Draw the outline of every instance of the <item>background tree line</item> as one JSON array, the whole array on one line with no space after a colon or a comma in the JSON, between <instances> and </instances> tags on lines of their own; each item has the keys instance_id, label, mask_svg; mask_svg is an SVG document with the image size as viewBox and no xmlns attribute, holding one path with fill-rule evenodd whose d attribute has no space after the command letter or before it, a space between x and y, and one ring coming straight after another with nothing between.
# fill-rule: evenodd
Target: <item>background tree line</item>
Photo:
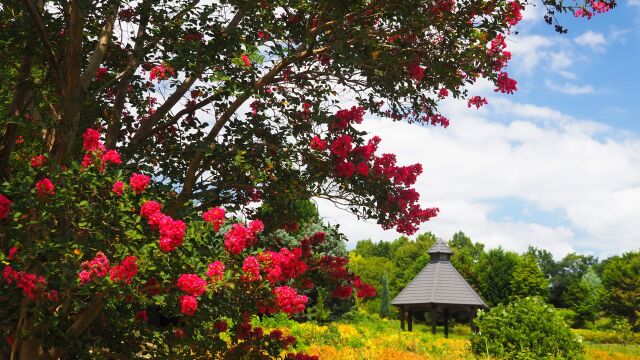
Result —
<instances>
[{"instance_id":1,"label":"background tree line","mask_svg":"<svg viewBox=\"0 0 640 360\"><path fill-rule=\"evenodd\" d=\"M562 314L576 327L582 327L595 322L607 322L613 319L624 319L638 331L640 327L640 251L630 252L600 260L594 256L570 253L557 261L548 250L529 247L527 252L520 254L500 248L486 249L484 244L474 242L462 232L458 232L447 242L454 252L451 260L456 269L482 297L489 306L509 303L523 297L538 296L558 308L566 309ZM364 280L381 289L388 287L389 295L386 300L383 291L379 291L378 298L364 306L371 312L385 311L386 303L398 294L429 261L427 251L437 239L433 233L423 233L412 239L403 236L389 242L385 241L360 240L350 254L350 263L353 270ZM392 317L395 309L391 308Z\"/></svg>"}]
</instances>

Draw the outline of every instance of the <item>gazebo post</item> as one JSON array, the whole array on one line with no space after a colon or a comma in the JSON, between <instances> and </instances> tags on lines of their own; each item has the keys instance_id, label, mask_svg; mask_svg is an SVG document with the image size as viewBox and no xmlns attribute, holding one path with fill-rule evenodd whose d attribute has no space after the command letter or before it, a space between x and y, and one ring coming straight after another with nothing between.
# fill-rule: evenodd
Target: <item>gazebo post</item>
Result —
<instances>
[{"instance_id":1,"label":"gazebo post","mask_svg":"<svg viewBox=\"0 0 640 360\"><path fill-rule=\"evenodd\" d=\"M432 304L431 315L432 333L432 334L436 334L437 310L437 306L433 305Z\"/></svg>"},{"instance_id":2,"label":"gazebo post","mask_svg":"<svg viewBox=\"0 0 640 360\"><path fill-rule=\"evenodd\" d=\"M405 310L404 306L401 306L399 307L400 311L400 318L401 330L404 331L405 331Z\"/></svg>"},{"instance_id":3,"label":"gazebo post","mask_svg":"<svg viewBox=\"0 0 640 360\"><path fill-rule=\"evenodd\" d=\"M448 338L448 329L449 311L447 308L445 311L444 309L444 330L445 338Z\"/></svg>"},{"instance_id":4,"label":"gazebo post","mask_svg":"<svg viewBox=\"0 0 640 360\"><path fill-rule=\"evenodd\" d=\"M413 312L410 308L408 311L408 331L411 332L412 332L413 318Z\"/></svg>"},{"instance_id":5,"label":"gazebo post","mask_svg":"<svg viewBox=\"0 0 640 360\"><path fill-rule=\"evenodd\" d=\"M471 329L474 333L477 333L477 328L474 323L474 319L477 311L475 307L471 307L469 317L469 325Z\"/></svg>"}]
</instances>

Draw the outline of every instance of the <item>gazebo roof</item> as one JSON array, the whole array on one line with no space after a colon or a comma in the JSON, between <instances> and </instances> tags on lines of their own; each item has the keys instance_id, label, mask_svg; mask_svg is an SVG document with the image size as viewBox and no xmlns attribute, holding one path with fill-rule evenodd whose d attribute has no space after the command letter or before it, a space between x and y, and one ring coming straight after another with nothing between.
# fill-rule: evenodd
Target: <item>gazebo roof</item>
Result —
<instances>
[{"instance_id":1,"label":"gazebo roof","mask_svg":"<svg viewBox=\"0 0 640 360\"><path fill-rule=\"evenodd\" d=\"M434 245L427 251L429 254L440 253L449 254L453 254L453 252L449 246L441 239L438 239Z\"/></svg>"},{"instance_id":2,"label":"gazebo roof","mask_svg":"<svg viewBox=\"0 0 640 360\"><path fill-rule=\"evenodd\" d=\"M393 299L392 304L397 306L404 305L452 305L475 306L489 308L481 298L457 271L446 257L434 258L432 255L432 261L424 267L420 273ZM451 250L443 241L439 240L429 251L430 255L439 253L448 254L452 254Z\"/></svg>"}]
</instances>

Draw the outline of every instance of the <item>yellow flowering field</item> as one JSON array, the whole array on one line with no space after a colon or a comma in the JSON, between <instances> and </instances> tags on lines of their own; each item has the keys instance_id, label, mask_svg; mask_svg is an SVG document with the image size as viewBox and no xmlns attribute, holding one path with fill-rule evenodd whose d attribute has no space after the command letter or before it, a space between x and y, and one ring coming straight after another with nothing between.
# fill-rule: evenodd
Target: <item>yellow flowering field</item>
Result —
<instances>
[{"instance_id":1,"label":"yellow flowering field","mask_svg":"<svg viewBox=\"0 0 640 360\"><path fill-rule=\"evenodd\" d=\"M414 332L401 332L398 321L383 319L366 315L354 319L320 325L311 322L299 323L284 319L266 320L260 325L266 328L278 328L287 334L293 335L298 339L297 350L328 360L397 360L432 359L446 360L463 359L476 359L469 350L470 346L467 339L468 327L461 325L456 326L448 339L444 338L441 328L436 336L430 334L430 328L424 325L414 325ZM640 347L636 345L596 345L586 344L586 358L596 360L625 360L640 359Z\"/></svg>"}]
</instances>

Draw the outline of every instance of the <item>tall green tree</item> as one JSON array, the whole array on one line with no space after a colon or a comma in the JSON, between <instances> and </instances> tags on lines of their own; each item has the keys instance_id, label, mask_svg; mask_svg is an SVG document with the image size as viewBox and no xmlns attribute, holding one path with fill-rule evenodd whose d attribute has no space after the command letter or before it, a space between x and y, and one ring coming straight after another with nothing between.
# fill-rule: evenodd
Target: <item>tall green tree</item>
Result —
<instances>
[{"instance_id":1,"label":"tall green tree","mask_svg":"<svg viewBox=\"0 0 640 360\"><path fill-rule=\"evenodd\" d=\"M485 255L484 244L478 243L473 243L470 238L460 231L453 235L452 239L448 243L454 253L451 258L451 263L470 285L476 289L478 289L478 285L477 268L481 258Z\"/></svg>"},{"instance_id":2,"label":"tall green tree","mask_svg":"<svg viewBox=\"0 0 640 360\"><path fill-rule=\"evenodd\" d=\"M543 249L539 249L535 247L530 245L527 250L526 254L535 257L537 261L539 266L545 275L549 279L557 273L558 264L555 260L553 256L550 251Z\"/></svg>"},{"instance_id":3,"label":"tall green tree","mask_svg":"<svg viewBox=\"0 0 640 360\"><path fill-rule=\"evenodd\" d=\"M574 326L581 327L588 321L594 321L598 316L601 308L604 292L604 288L600 279L593 269L589 269L583 276L581 280L570 285L563 294L563 302L576 314L574 322Z\"/></svg>"},{"instance_id":4,"label":"tall green tree","mask_svg":"<svg viewBox=\"0 0 640 360\"><path fill-rule=\"evenodd\" d=\"M605 299L606 303L605 310L608 314L623 317L628 319L629 323L637 329L640 329L640 252L629 252L619 256L615 256L610 259L605 266L602 273L602 284L605 290Z\"/></svg>"},{"instance_id":5,"label":"tall green tree","mask_svg":"<svg viewBox=\"0 0 640 360\"><path fill-rule=\"evenodd\" d=\"M582 255L575 253L569 253L564 258L557 262L555 270L551 275L550 281L551 285L551 289L550 302L557 307L567 307L567 304L563 300L563 294L572 285L579 282L589 269L599 261L593 255Z\"/></svg>"},{"instance_id":6,"label":"tall green tree","mask_svg":"<svg viewBox=\"0 0 640 360\"><path fill-rule=\"evenodd\" d=\"M389 317L390 313L391 300L390 296L388 276L385 270L381 280L382 286L379 293L380 303L380 309L379 313L381 317L385 318Z\"/></svg>"},{"instance_id":7,"label":"tall green tree","mask_svg":"<svg viewBox=\"0 0 640 360\"><path fill-rule=\"evenodd\" d=\"M489 251L482 258L478 266L478 285L483 299L491 306L499 304L508 303L512 293L511 286L515 269L518 263L519 257L516 253L503 250L502 248L496 248Z\"/></svg>"},{"instance_id":8,"label":"tall green tree","mask_svg":"<svg viewBox=\"0 0 640 360\"><path fill-rule=\"evenodd\" d=\"M523 255L519 260L513 271L513 276L511 280L511 300L532 296L537 296L546 300L549 293L549 283L534 257L527 255Z\"/></svg>"}]
</instances>

